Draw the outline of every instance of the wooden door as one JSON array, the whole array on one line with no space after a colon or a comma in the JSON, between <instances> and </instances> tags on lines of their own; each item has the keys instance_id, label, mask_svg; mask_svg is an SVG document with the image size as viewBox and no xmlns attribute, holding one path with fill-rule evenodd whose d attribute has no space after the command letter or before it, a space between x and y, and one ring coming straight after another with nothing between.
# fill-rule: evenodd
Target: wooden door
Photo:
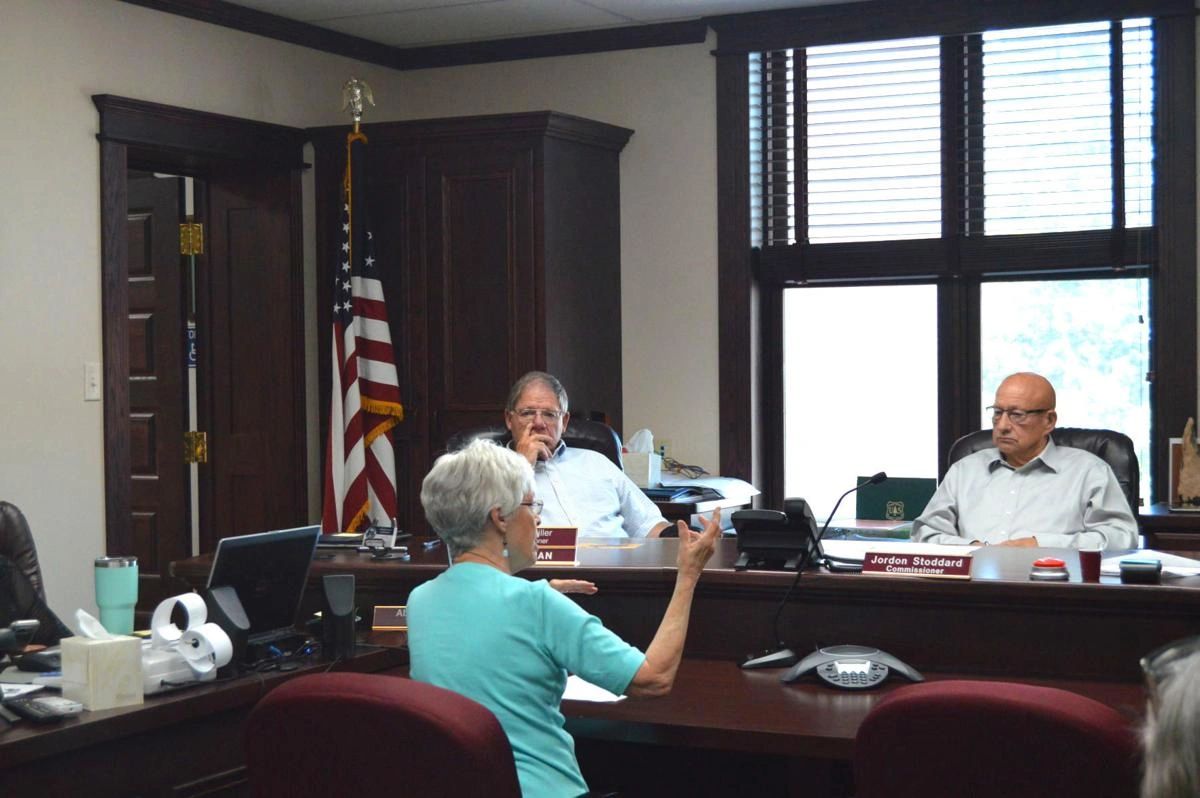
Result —
<instances>
[{"instance_id":1,"label":"wooden door","mask_svg":"<svg viewBox=\"0 0 1200 798\"><path fill-rule=\"evenodd\" d=\"M295 176L291 174L241 172L210 177L205 197L197 200L197 210L205 215L208 233L207 272L200 278L198 335L200 370L198 390L201 428L209 432L209 465L201 471L201 550L212 551L218 538L303 524L307 518L304 392L303 291L300 254L298 206L292 202Z\"/></svg>"},{"instance_id":2,"label":"wooden door","mask_svg":"<svg viewBox=\"0 0 1200 798\"><path fill-rule=\"evenodd\" d=\"M536 244L533 223L533 147L490 142L485 146L447 146L428 157L425 176L429 307L428 373L430 382L430 445L437 452L452 433L474 426L501 423L504 403L513 380L539 363L539 342L543 337L543 313L535 263Z\"/></svg>"},{"instance_id":3,"label":"wooden door","mask_svg":"<svg viewBox=\"0 0 1200 798\"><path fill-rule=\"evenodd\" d=\"M127 220L129 320L128 324L130 464L130 525L133 550L109 553L139 557L139 609L151 611L166 594L161 580L170 561L191 556L190 516L183 439L186 421L184 295L179 239L182 179L131 175L128 184L128 211Z\"/></svg>"}]
</instances>

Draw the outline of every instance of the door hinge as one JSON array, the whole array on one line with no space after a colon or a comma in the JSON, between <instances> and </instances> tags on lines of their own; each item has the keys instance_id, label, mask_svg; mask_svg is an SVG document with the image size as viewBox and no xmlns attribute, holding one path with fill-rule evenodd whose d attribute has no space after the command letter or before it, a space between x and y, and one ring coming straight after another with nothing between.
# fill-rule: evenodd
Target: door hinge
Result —
<instances>
[{"instance_id":1,"label":"door hinge","mask_svg":"<svg viewBox=\"0 0 1200 798\"><path fill-rule=\"evenodd\" d=\"M207 463L208 458L207 449L207 436L206 432L196 431L188 431L184 433L184 460L185 464L197 463Z\"/></svg>"},{"instance_id":2,"label":"door hinge","mask_svg":"<svg viewBox=\"0 0 1200 798\"><path fill-rule=\"evenodd\" d=\"M203 225L199 223L180 223L180 254L187 256L204 254L203 233Z\"/></svg>"}]
</instances>

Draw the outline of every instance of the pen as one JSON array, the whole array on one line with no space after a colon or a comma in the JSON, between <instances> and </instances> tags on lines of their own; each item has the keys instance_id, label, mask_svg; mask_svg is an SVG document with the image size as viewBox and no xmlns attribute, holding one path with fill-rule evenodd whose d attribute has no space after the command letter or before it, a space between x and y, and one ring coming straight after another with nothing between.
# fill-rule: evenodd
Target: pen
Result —
<instances>
[{"instance_id":1,"label":"pen","mask_svg":"<svg viewBox=\"0 0 1200 798\"><path fill-rule=\"evenodd\" d=\"M435 539L428 541L424 542L423 547L426 550L430 550L436 547L441 543L440 539Z\"/></svg>"}]
</instances>

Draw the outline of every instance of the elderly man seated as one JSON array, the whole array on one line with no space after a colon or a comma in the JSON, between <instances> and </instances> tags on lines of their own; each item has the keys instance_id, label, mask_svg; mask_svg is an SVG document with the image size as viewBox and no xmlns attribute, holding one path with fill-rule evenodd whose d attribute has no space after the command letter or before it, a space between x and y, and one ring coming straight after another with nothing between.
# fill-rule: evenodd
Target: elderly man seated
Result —
<instances>
[{"instance_id":1,"label":"elderly man seated","mask_svg":"<svg viewBox=\"0 0 1200 798\"><path fill-rule=\"evenodd\" d=\"M994 448L983 449L959 460L949 470L921 516L914 521L912 539L919 542L1118 549L1137 548L1138 528L1115 475L1103 460L1084 450L1056 445L1050 435L1057 421L1055 388L1044 377L1031 373L1016 373L1004 379L996 393L992 411Z\"/></svg>"},{"instance_id":2,"label":"elderly man seated","mask_svg":"<svg viewBox=\"0 0 1200 798\"><path fill-rule=\"evenodd\" d=\"M505 422L512 435L511 447L534 467L537 494L545 502L541 520L548 526L576 526L581 537L658 537L669 525L655 505L616 465L595 451L570 448L561 440L570 420L567 392L558 379L546 372L534 371L523 375L512 387L506 406Z\"/></svg>"}]
</instances>

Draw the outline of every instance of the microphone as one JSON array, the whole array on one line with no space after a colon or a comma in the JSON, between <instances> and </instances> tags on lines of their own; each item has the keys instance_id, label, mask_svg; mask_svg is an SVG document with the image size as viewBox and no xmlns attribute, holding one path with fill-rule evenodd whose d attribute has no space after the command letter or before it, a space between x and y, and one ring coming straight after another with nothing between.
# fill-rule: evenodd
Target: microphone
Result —
<instances>
[{"instance_id":1,"label":"microphone","mask_svg":"<svg viewBox=\"0 0 1200 798\"><path fill-rule=\"evenodd\" d=\"M818 558L817 565L827 565L829 560L821 548L820 543L842 501L851 493L855 492L861 488L870 485L877 485L887 480L887 472L880 471L873 475L866 481L849 489L840 496L817 536L812 547L813 556Z\"/></svg>"},{"instance_id":2,"label":"microphone","mask_svg":"<svg viewBox=\"0 0 1200 798\"><path fill-rule=\"evenodd\" d=\"M774 628L778 649L758 656L752 656L740 664L742 669L753 669L790 666L799 661L799 657L783 643L779 628L781 614L808 563L815 557L818 565L829 562L821 548L820 543L842 501L850 494L865 486L879 484L887 479L886 473L881 471L876 473L864 482L849 489L839 497L821 529L813 540L803 561L797 569L795 578L781 601L774 618Z\"/></svg>"}]
</instances>

